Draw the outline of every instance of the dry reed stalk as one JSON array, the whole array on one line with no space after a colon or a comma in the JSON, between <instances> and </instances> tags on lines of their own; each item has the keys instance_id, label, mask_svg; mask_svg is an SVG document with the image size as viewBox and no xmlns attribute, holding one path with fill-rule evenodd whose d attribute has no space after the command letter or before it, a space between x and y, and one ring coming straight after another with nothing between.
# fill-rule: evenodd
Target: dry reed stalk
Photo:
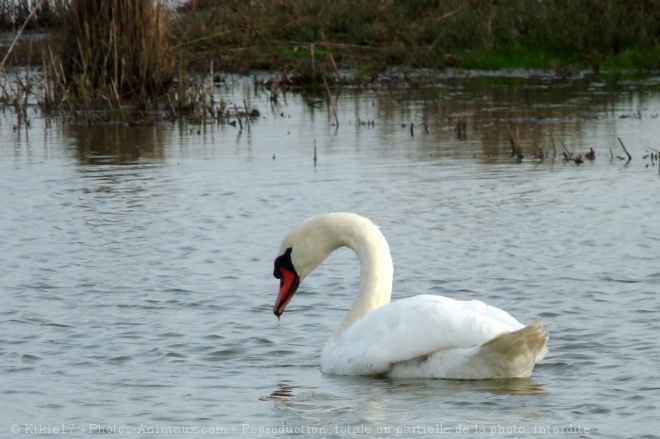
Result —
<instances>
[{"instance_id":1,"label":"dry reed stalk","mask_svg":"<svg viewBox=\"0 0 660 439\"><path fill-rule=\"evenodd\" d=\"M315 61L315 45L314 43L310 43L310 50L312 69L312 74L315 74L316 70Z\"/></svg>"},{"instance_id":2,"label":"dry reed stalk","mask_svg":"<svg viewBox=\"0 0 660 439\"><path fill-rule=\"evenodd\" d=\"M63 53L62 54L64 77L67 84L74 84L76 93L84 100L114 102L120 105L125 98L132 98L142 105L149 103L153 104L164 95L172 82L174 61L170 55L171 51L166 40L167 34L162 16L162 1L144 0L72 0L65 20Z\"/></svg>"},{"instance_id":3,"label":"dry reed stalk","mask_svg":"<svg viewBox=\"0 0 660 439\"><path fill-rule=\"evenodd\" d=\"M324 74L323 79L323 81L327 92L330 104L336 123L336 129L340 128L339 127L339 122L337 114L336 109L330 89Z\"/></svg>"},{"instance_id":4,"label":"dry reed stalk","mask_svg":"<svg viewBox=\"0 0 660 439\"><path fill-rule=\"evenodd\" d=\"M211 105L213 105L214 87L214 62L215 61L211 60L210 65L210 84L209 95L211 99Z\"/></svg>"},{"instance_id":5,"label":"dry reed stalk","mask_svg":"<svg viewBox=\"0 0 660 439\"><path fill-rule=\"evenodd\" d=\"M34 16L39 8L47 1L45 0L41 0L38 5L34 8L26 19L14 38L2 61L0 64L0 72L4 72L4 66L10 55L17 43L19 38L27 25Z\"/></svg>"},{"instance_id":6,"label":"dry reed stalk","mask_svg":"<svg viewBox=\"0 0 660 439\"><path fill-rule=\"evenodd\" d=\"M24 96L23 97L22 114L25 121L29 126L28 114L27 116L28 99L31 88L31 79L30 72L31 70L29 62L28 63L25 74ZM31 59L32 44L31 41L29 47L30 55L27 60Z\"/></svg>"},{"instance_id":7,"label":"dry reed stalk","mask_svg":"<svg viewBox=\"0 0 660 439\"><path fill-rule=\"evenodd\" d=\"M564 150L564 156L565 160L568 160L573 158L573 154L568 150L565 144L561 138L558 138L558 139L562 145L562 146Z\"/></svg>"},{"instance_id":8,"label":"dry reed stalk","mask_svg":"<svg viewBox=\"0 0 660 439\"><path fill-rule=\"evenodd\" d=\"M42 52L43 81L44 89L44 96L41 104L42 108L46 108L50 107L51 99L52 95L51 88L51 82L49 74L50 70L46 66L46 56L45 52Z\"/></svg>"},{"instance_id":9,"label":"dry reed stalk","mask_svg":"<svg viewBox=\"0 0 660 439\"><path fill-rule=\"evenodd\" d=\"M509 133L509 139L511 144L512 150L511 157L516 157L516 162L521 163L524 156L522 152L522 148L520 143L519 126L516 126L516 134L515 139L509 126L506 127Z\"/></svg>"},{"instance_id":10,"label":"dry reed stalk","mask_svg":"<svg viewBox=\"0 0 660 439\"><path fill-rule=\"evenodd\" d=\"M243 127L242 121L240 116L239 113L238 107L234 104L234 108L239 125L239 131L242 131Z\"/></svg>"},{"instance_id":11,"label":"dry reed stalk","mask_svg":"<svg viewBox=\"0 0 660 439\"><path fill-rule=\"evenodd\" d=\"M628 158L628 162L630 162L632 157L631 156L628 151L620 137L617 137L618 140L622 147Z\"/></svg>"},{"instance_id":12,"label":"dry reed stalk","mask_svg":"<svg viewBox=\"0 0 660 439\"><path fill-rule=\"evenodd\" d=\"M60 107L65 103L69 104L68 95L69 88L67 88L62 65L60 61L54 55L50 46L46 54L45 52L42 58L44 77L45 92L43 105L45 110L50 110L56 107Z\"/></svg>"},{"instance_id":13,"label":"dry reed stalk","mask_svg":"<svg viewBox=\"0 0 660 439\"><path fill-rule=\"evenodd\" d=\"M551 140L552 140L553 152L553 158L556 158L557 156L557 152L556 145L554 139L554 137L552 137Z\"/></svg>"},{"instance_id":14,"label":"dry reed stalk","mask_svg":"<svg viewBox=\"0 0 660 439\"><path fill-rule=\"evenodd\" d=\"M328 56L333 67L335 75L336 75L336 80L339 81L342 79L337 65L331 51L330 52L330 47L325 37L325 33L321 30L321 35L323 42L324 46L328 52Z\"/></svg>"}]
</instances>

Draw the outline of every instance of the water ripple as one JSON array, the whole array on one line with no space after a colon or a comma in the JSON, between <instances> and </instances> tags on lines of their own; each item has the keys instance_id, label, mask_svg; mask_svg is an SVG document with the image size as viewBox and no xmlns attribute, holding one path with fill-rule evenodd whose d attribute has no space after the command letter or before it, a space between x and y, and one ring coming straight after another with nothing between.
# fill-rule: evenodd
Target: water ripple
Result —
<instances>
[{"instance_id":1,"label":"water ripple","mask_svg":"<svg viewBox=\"0 0 660 439\"><path fill-rule=\"evenodd\" d=\"M256 427L302 425L328 428L323 437L355 437L334 427L385 429L424 427L466 427L476 437L480 428L506 428L498 437L521 437L505 427L521 426L530 435L542 428L579 426L592 428L593 437L657 437L660 345L654 336L660 330L657 262L660 236L651 220L657 213L657 175L640 158L657 127L653 120L613 120L611 108L625 112L660 109L657 90L620 93L599 89L598 95L565 84L523 88L526 102L519 102L521 89L493 85L427 90L345 93L337 106L342 128L328 130L328 109L308 110L300 96L288 95L280 111L269 112L241 132L226 124L203 125L203 134L190 136L184 126L166 124L137 132L144 147L137 161L119 164L114 145L89 145L88 136L118 127L90 127L33 120L29 140L7 128L14 123L10 109L0 116L0 179L3 210L0 264L3 306L0 315L0 370L7 376L0 411L10 423L146 426L188 424L223 427L236 436L244 424ZM550 333L549 354L530 379L474 382L425 380L406 381L323 375L318 367L321 348L347 310L358 283L357 257L340 251L307 278L279 323L271 312L278 284L272 277L272 262L282 236L305 217L337 210L357 211L375 219L389 240L395 263L394 299L425 293L486 301L527 322L541 317ZM576 152L593 144L598 160L580 167L558 160L511 162L502 120L544 121L520 125L523 140L551 146L549 126ZM625 137L636 159L627 166L607 159L618 135ZM456 139L447 114L469 114L468 141ZM430 133L411 136L401 124L428 122ZM250 86L251 104L270 109L268 96ZM588 123L576 115L574 103L603 117ZM354 123L356 115L377 122L377 127L366 131ZM319 162L314 166L309 151L316 142ZM227 85L224 98L243 100ZM403 434L399 437L433 437L437 434Z\"/></svg>"}]
</instances>

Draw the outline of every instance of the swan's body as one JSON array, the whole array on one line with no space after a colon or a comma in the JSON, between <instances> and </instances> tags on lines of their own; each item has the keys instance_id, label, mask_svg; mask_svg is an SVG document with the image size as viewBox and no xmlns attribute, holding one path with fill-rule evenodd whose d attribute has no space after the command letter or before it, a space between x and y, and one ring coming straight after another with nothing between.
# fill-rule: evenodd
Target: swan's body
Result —
<instances>
[{"instance_id":1,"label":"swan's body","mask_svg":"<svg viewBox=\"0 0 660 439\"><path fill-rule=\"evenodd\" d=\"M393 274L393 266L388 244L379 229L368 219L350 213L331 213L307 220L284 239L275 266L274 275L281 280L279 294L273 311L279 318L297 289L299 283L337 248L347 246L355 251L360 261L360 278L359 291L349 312L334 334L325 345L321 357L322 372L343 375L381 375L412 378L478 379L529 377L535 365L545 354L548 335L538 320L525 327L506 312L478 301L460 301L436 295L421 295L390 302Z\"/></svg>"}]
</instances>

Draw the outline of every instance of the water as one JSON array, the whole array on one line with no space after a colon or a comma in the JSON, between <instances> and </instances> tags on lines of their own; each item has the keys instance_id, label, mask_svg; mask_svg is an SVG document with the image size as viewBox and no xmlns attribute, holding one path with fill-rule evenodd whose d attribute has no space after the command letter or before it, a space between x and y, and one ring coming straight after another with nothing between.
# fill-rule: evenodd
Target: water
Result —
<instances>
[{"instance_id":1,"label":"water","mask_svg":"<svg viewBox=\"0 0 660 439\"><path fill-rule=\"evenodd\" d=\"M444 79L430 89L344 91L338 102L339 128L327 103L308 105L301 96L289 94L272 108L265 92L255 93L248 80L233 79L216 91L219 97L258 107L263 115L246 126L166 124L154 127L84 126L33 114L30 128L13 127L17 118L7 109L0 117L0 247L0 393L0 436L84 436L100 433L146 437L189 437L193 434L232 437L526 437L658 437L660 388L660 319L660 232L657 228L659 165L641 157L657 144L660 95L656 81L624 82L614 89L592 81L562 82L513 78ZM279 282L272 277L272 263L284 235L303 218L329 211L354 211L374 219L389 240L395 264L394 299L427 293L482 300L507 310L525 323L541 316L550 332L550 353L529 379L491 381L393 380L322 375L319 368L320 349L349 306L358 283L357 259L349 250L340 250L304 282L279 324L271 312ZM553 157L552 138L561 155L560 139L576 154L595 148L597 160L579 165ZM507 127L520 135L527 157L519 165L510 156ZM616 138L622 138L634 159L628 163L615 157L624 154ZM467 120L467 139L456 138L456 120ZM549 153L543 162L530 158L535 143Z\"/></svg>"}]
</instances>

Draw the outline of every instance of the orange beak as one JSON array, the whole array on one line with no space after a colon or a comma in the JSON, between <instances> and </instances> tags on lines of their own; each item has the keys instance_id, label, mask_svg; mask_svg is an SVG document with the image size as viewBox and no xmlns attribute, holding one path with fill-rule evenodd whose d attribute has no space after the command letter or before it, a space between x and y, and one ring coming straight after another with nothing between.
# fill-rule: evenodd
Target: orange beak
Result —
<instances>
[{"instance_id":1,"label":"orange beak","mask_svg":"<svg viewBox=\"0 0 660 439\"><path fill-rule=\"evenodd\" d=\"M278 317L285 311L285 309L297 290L300 280L299 276L295 272L285 268L280 268L280 286L278 295L272 312Z\"/></svg>"}]
</instances>

